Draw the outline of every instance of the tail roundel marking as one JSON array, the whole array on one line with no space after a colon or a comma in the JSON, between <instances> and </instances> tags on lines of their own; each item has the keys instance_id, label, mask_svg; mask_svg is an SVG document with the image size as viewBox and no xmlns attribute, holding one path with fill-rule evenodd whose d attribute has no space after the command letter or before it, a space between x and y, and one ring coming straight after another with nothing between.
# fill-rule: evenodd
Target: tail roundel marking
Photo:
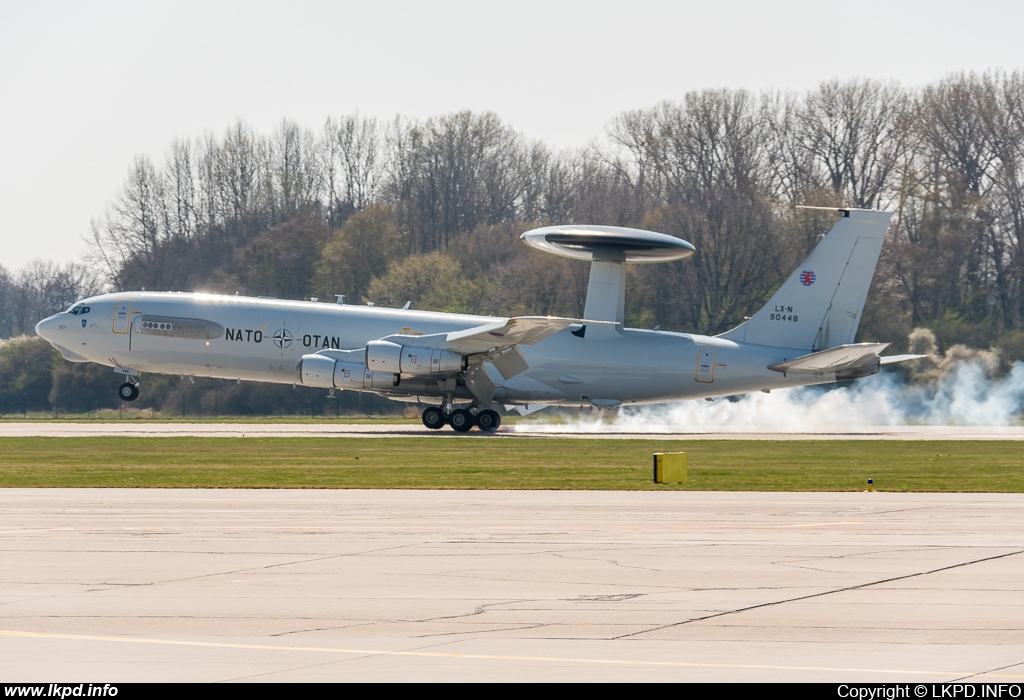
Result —
<instances>
[{"instance_id":1,"label":"tail roundel marking","mask_svg":"<svg viewBox=\"0 0 1024 700\"><path fill-rule=\"evenodd\" d=\"M816 281L816 276L814 272L806 270L801 272L800 279L801 283L805 286L811 286Z\"/></svg>"}]
</instances>

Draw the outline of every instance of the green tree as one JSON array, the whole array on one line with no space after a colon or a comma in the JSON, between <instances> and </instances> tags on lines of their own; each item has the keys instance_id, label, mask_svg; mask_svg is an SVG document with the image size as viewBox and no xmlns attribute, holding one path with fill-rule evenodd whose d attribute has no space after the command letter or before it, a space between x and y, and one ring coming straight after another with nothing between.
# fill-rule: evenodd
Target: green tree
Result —
<instances>
[{"instance_id":1,"label":"green tree","mask_svg":"<svg viewBox=\"0 0 1024 700\"><path fill-rule=\"evenodd\" d=\"M251 243L239 251L236 260L239 278L247 293L291 299L301 299L308 295L316 259L329 237L329 230L319 217L303 215L289 220L262 233Z\"/></svg>"},{"instance_id":2,"label":"green tree","mask_svg":"<svg viewBox=\"0 0 1024 700\"><path fill-rule=\"evenodd\" d=\"M386 274L390 264L406 252L406 238L399 229L391 208L383 205L372 205L350 217L341 228L335 231L320 253L313 279L313 290L322 298L330 299L336 294L345 294L350 301L357 303L367 294L372 278Z\"/></svg>"},{"instance_id":3,"label":"green tree","mask_svg":"<svg viewBox=\"0 0 1024 700\"><path fill-rule=\"evenodd\" d=\"M72 363L57 359L54 368L49 399L50 405L59 406L60 412L84 413L106 408L118 408L120 402L115 389L123 379L114 374L110 367L93 363ZM154 386L147 374L145 388L146 395L132 407L137 408L152 400Z\"/></svg>"},{"instance_id":4,"label":"green tree","mask_svg":"<svg viewBox=\"0 0 1024 700\"><path fill-rule=\"evenodd\" d=\"M422 255L411 256L391 266L386 274L371 281L368 292L368 298L375 303L387 306L401 306L408 300L418 309L459 313L478 313L481 305L483 290L482 285L464 276L458 262L448 255L435 252Z\"/></svg>"},{"instance_id":5,"label":"green tree","mask_svg":"<svg viewBox=\"0 0 1024 700\"><path fill-rule=\"evenodd\" d=\"M11 340L0 346L0 410L4 413L16 413L25 410L49 410L51 405L49 398L52 385L52 377L55 363L61 360L58 353L45 340L35 337L20 337Z\"/></svg>"}]
</instances>

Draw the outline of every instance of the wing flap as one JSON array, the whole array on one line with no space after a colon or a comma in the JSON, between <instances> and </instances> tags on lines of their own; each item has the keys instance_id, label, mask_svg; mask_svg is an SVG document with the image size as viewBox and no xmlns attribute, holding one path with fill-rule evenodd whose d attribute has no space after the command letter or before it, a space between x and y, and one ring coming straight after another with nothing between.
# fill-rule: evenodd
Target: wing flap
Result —
<instances>
[{"instance_id":1,"label":"wing flap","mask_svg":"<svg viewBox=\"0 0 1024 700\"><path fill-rule=\"evenodd\" d=\"M517 346L513 345L492 350L488 354L489 359L505 380L509 380L530 368L524 356Z\"/></svg>"},{"instance_id":2,"label":"wing flap","mask_svg":"<svg viewBox=\"0 0 1024 700\"><path fill-rule=\"evenodd\" d=\"M473 363L466 371L464 376L466 385L470 391L481 403L486 408L491 407L492 401L496 386L481 363Z\"/></svg>"}]
</instances>

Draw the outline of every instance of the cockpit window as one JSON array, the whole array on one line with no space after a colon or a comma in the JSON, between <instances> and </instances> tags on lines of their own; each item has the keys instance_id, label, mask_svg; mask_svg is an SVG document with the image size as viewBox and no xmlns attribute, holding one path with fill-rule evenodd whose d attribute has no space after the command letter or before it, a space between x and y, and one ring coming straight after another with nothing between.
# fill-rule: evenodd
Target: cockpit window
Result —
<instances>
[{"instance_id":1,"label":"cockpit window","mask_svg":"<svg viewBox=\"0 0 1024 700\"><path fill-rule=\"evenodd\" d=\"M91 310L89 306L78 304L69 309L68 312L73 315L82 315L87 314Z\"/></svg>"}]
</instances>

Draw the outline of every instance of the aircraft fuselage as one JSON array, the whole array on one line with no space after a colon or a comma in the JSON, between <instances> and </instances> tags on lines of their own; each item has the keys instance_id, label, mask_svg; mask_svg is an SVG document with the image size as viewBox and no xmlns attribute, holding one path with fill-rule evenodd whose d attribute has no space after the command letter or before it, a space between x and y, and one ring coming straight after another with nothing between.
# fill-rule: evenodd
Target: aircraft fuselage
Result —
<instances>
[{"instance_id":1,"label":"aircraft fuselage","mask_svg":"<svg viewBox=\"0 0 1024 700\"><path fill-rule=\"evenodd\" d=\"M358 350L383 337L401 334L415 347L417 336L470 329L502 318L361 306L193 293L127 292L89 298L77 303L78 313L65 312L41 321L36 331L60 350L67 360L95 362L124 369L125 373L157 373L295 384L303 383L297 368L303 356L333 350ZM494 403L615 406L711 397L834 381L835 373L789 376L766 367L801 355L807 351L749 344L709 336L622 328L616 325L589 324L581 335L579 326L564 329L536 344L520 347L530 368L506 381L490 363L483 364L494 385ZM432 400L448 395L458 399L473 399L465 386L445 377L402 376L367 389L400 400Z\"/></svg>"}]
</instances>

